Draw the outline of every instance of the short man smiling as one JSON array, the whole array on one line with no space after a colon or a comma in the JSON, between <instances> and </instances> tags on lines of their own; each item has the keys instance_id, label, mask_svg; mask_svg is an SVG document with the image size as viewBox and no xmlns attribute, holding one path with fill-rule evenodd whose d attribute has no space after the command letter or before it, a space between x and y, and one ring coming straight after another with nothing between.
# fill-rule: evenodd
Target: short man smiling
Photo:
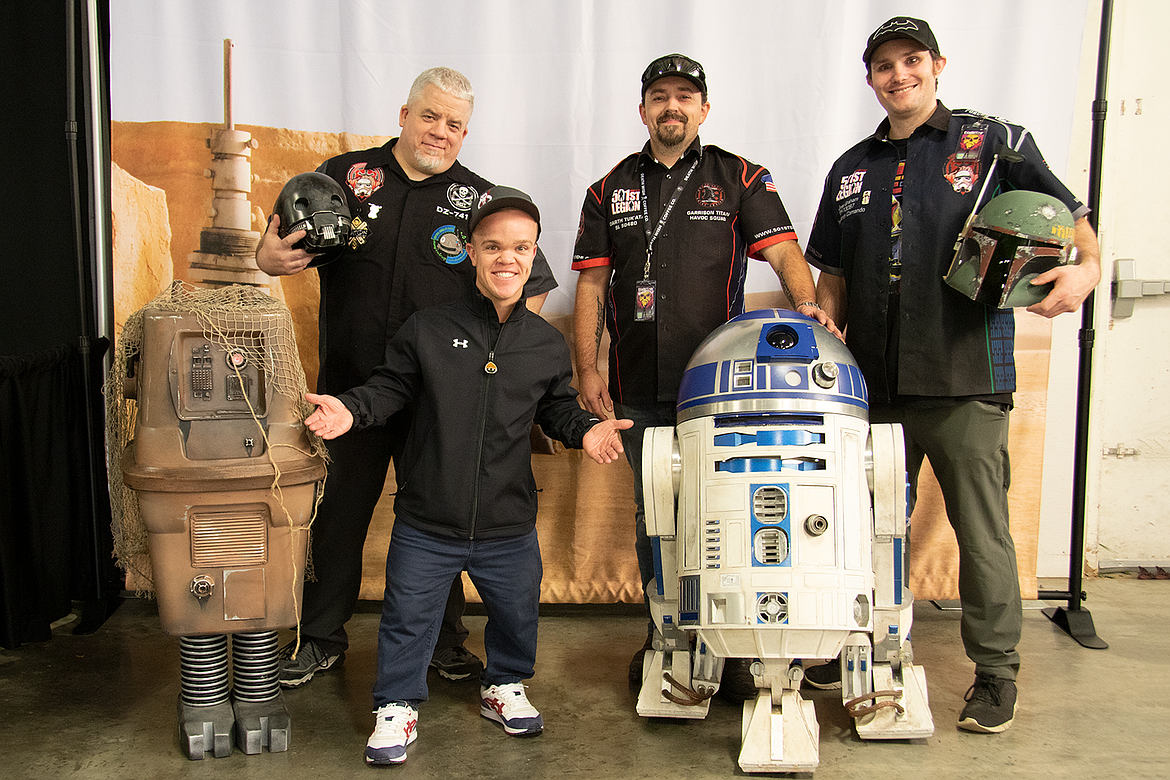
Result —
<instances>
[{"instance_id":1,"label":"short man smiling","mask_svg":"<svg viewBox=\"0 0 1170 780\"><path fill-rule=\"evenodd\" d=\"M531 272L539 234L539 211L526 193L499 185L488 190L471 209L467 251L476 271L475 284L461 300L420 311L408 320L386 346L385 361L364 385L337 396L306 394L318 407L305 424L324 438L338 437L351 428L379 424L410 402L417 405L402 461L405 470L395 501L396 520L388 552L386 588L378 642L378 664L373 694L377 722L364 752L368 764L400 764L417 735L418 704L427 698L426 674L451 580L465 569L483 599L488 618L484 633L486 664L481 680L481 715L501 724L509 736L536 736L544 730L543 718L527 699L523 682L533 675L542 566L535 525L537 488L531 469L530 428L534 421L553 437L605 464L623 454L619 431L632 425L629 420L599 420L577 404L568 349L560 333L523 304L523 287Z\"/></svg>"}]
</instances>

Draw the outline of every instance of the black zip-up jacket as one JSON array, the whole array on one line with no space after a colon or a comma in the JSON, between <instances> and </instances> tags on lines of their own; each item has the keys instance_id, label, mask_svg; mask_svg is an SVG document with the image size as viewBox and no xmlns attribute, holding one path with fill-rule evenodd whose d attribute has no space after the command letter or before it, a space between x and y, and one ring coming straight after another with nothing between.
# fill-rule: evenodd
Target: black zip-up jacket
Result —
<instances>
[{"instance_id":1,"label":"black zip-up jacket","mask_svg":"<svg viewBox=\"0 0 1170 780\"><path fill-rule=\"evenodd\" d=\"M395 498L395 520L432 534L459 539L505 538L524 535L536 527L537 489L531 467L530 429L534 419L548 435L578 449L586 432L600 420L578 406L567 345L561 333L519 301L505 323L499 323L493 304L474 288L461 299L414 313L387 345L385 361L365 384L338 397L354 415L355 429L378 424L413 401L416 411L402 460L404 481ZM496 368L489 374L489 360Z\"/></svg>"}]
</instances>

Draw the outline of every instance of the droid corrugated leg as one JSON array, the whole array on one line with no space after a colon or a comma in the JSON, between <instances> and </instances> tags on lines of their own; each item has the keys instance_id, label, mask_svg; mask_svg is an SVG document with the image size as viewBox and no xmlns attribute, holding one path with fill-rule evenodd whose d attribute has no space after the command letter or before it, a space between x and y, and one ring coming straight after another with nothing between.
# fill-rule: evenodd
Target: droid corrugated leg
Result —
<instances>
[{"instance_id":1,"label":"droid corrugated leg","mask_svg":"<svg viewBox=\"0 0 1170 780\"><path fill-rule=\"evenodd\" d=\"M809 771L819 764L819 728L812 705L799 696L804 660L843 658L843 693L863 738L919 737L933 733L922 670L913 666L908 642L912 597L905 585L906 482L900 430L893 426L868 426L868 399L860 372L845 346L816 322L791 312L767 310L743 314L715 331L701 344L688 365L679 394L677 427L647 430L643 463L647 524L655 549L658 574L649 597L658 630L648 659L637 711L644 716L703 718L725 658L750 658L760 694L745 705L740 767L749 772Z\"/></svg>"}]
</instances>

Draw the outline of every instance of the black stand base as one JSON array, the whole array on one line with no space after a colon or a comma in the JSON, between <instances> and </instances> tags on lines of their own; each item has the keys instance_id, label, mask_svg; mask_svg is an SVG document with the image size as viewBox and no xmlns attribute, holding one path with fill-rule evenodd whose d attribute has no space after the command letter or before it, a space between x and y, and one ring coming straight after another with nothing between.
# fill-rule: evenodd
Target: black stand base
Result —
<instances>
[{"instance_id":1,"label":"black stand base","mask_svg":"<svg viewBox=\"0 0 1170 780\"><path fill-rule=\"evenodd\" d=\"M1044 614L1082 646L1092 649L1108 649L1108 644L1097 636L1090 611L1081 609L1071 609L1067 607L1051 607L1041 610Z\"/></svg>"}]
</instances>

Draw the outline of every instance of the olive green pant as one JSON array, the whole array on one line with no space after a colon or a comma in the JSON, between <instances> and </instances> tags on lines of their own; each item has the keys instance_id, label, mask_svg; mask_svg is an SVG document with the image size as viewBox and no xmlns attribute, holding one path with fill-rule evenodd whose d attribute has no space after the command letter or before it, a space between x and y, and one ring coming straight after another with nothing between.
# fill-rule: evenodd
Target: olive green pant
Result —
<instances>
[{"instance_id":1,"label":"olive green pant","mask_svg":"<svg viewBox=\"0 0 1170 780\"><path fill-rule=\"evenodd\" d=\"M959 589L962 608L961 633L967 656L975 663L977 672L1014 680L1020 664L1017 646L1022 631L1022 608L1015 550L1009 527L1007 494L1011 476L1008 447L1008 410L1000 405L978 401L942 398L871 407L870 418L873 423L902 423L912 512L923 456L928 459L940 485L948 517L957 537L960 558Z\"/></svg>"}]
</instances>

